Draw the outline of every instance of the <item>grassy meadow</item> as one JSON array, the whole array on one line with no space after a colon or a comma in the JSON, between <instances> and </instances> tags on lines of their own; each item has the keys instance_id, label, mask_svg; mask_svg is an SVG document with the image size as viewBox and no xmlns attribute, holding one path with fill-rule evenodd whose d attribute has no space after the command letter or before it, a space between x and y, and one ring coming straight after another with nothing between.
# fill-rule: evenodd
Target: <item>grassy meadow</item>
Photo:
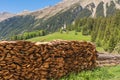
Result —
<instances>
[{"instance_id":1,"label":"grassy meadow","mask_svg":"<svg viewBox=\"0 0 120 80\"><path fill-rule=\"evenodd\" d=\"M64 32L63 33L57 32L44 36L40 37L38 37L32 38L27 40L30 41L36 42L41 41L50 41L58 39L67 40L72 40L85 41L91 41L91 36L90 35L88 36L81 35L83 34L80 32L75 33L75 31L69 31L68 33ZM103 48L99 47L97 47L97 50L101 52L104 52Z\"/></svg>"},{"instance_id":2,"label":"grassy meadow","mask_svg":"<svg viewBox=\"0 0 120 80\"><path fill-rule=\"evenodd\" d=\"M34 42L39 41L43 41L41 40L47 41L51 41L57 39L70 40L77 40L90 41L91 40L91 36L83 36L81 32L77 32L77 34L75 34L75 31L71 31L67 33L66 32L60 33L61 32L56 32L52 34L46 35L47 36L38 37L30 39L28 40L32 41L36 41Z\"/></svg>"}]
</instances>

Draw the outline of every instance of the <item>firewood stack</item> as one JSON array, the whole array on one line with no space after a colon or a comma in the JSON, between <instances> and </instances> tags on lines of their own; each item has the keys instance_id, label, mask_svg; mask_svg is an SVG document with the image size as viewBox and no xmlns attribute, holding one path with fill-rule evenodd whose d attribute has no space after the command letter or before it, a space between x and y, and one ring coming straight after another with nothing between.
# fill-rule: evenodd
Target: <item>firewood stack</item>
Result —
<instances>
[{"instance_id":1,"label":"firewood stack","mask_svg":"<svg viewBox=\"0 0 120 80\"><path fill-rule=\"evenodd\" d=\"M0 42L0 80L49 80L53 79L57 80L63 76L70 74L71 72L75 72L75 73L79 72L83 70L86 70L94 68L96 65L96 61L97 53L95 47L92 43L87 42L71 41L54 41L46 43L34 43L26 41L19 41L11 42L4 41Z\"/></svg>"}]
</instances>

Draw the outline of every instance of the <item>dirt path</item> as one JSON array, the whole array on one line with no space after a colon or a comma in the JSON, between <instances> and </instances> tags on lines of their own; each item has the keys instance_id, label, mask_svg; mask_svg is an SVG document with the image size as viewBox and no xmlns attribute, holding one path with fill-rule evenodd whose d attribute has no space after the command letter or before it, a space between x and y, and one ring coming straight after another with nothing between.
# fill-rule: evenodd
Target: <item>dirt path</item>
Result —
<instances>
[{"instance_id":1,"label":"dirt path","mask_svg":"<svg viewBox=\"0 0 120 80\"><path fill-rule=\"evenodd\" d=\"M118 54L109 54L105 53L107 54L103 53L99 53L98 55L98 59L97 60L98 66L111 66L120 65L120 55Z\"/></svg>"}]
</instances>

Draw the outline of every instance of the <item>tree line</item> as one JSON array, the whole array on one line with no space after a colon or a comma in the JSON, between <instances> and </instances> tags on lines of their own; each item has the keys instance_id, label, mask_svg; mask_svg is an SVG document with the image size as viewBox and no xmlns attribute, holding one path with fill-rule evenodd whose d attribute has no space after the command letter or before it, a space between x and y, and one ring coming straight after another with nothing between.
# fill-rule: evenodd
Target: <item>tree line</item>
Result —
<instances>
[{"instance_id":1,"label":"tree line","mask_svg":"<svg viewBox=\"0 0 120 80\"><path fill-rule=\"evenodd\" d=\"M46 31L42 30L38 31L40 30L36 31L28 32L25 32L21 34L12 36L10 39L11 40L24 40L32 38L41 36L45 36L46 35Z\"/></svg>"}]
</instances>

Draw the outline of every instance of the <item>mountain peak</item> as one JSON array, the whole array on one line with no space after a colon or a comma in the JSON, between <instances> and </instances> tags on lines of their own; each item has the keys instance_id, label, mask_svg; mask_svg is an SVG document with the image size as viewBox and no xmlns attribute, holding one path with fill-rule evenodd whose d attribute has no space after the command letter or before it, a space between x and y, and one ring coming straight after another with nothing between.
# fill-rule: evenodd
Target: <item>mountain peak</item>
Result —
<instances>
[{"instance_id":1,"label":"mountain peak","mask_svg":"<svg viewBox=\"0 0 120 80\"><path fill-rule=\"evenodd\" d=\"M15 14L8 12L0 12L0 22L8 18L15 16Z\"/></svg>"},{"instance_id":2,"label":"mountain peak","mask_svg":"<svg viewBox=\"0 0 120 80\"><path fill-rule=\"evenodd\" d=\"M26 15L31 13L31 11L27 10L23 10L23 11L17 14L18 15Z\"/></svg>"}]
</instances>

